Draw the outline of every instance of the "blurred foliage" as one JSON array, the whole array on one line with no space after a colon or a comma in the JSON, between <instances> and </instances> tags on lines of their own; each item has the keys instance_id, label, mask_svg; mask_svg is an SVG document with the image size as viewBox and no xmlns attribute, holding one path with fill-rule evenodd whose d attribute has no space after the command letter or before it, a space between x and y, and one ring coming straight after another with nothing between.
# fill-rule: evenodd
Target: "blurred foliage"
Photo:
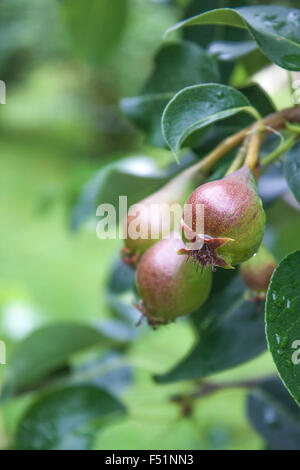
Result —
<instances>
[{"instance_id":1,"label":"blurred foliage","mask_svg":"<svg viewBox=\"0 0 300 470\"><path fill-rule=\"evenodd\" d=\"M81 60L86 61L95 66L101 65L106 58L110 56L113 51L117 46L122 36L126 23L128 11L128 4L127 0L115 0L112 2L109 0L103 0L99 1L95 0L89 2L88 6L80 0L64 0L61 7L63 19L68 33L68 44L71 50L71 54Z\"/></svg>"},{"instance_id":2,"label":"blurred foliage","mask_svg":"<svg viewBox=\"0 0 300 470\"><path fill-rule=\"evenodd\" d=\"M63 32L57 18L56 0L51 0L47 1L33 0L29 2L25 0L2 0L1 5L0 28L0 66L1 78L10 83L23 77L25 71L29 72L32 66L39 61L55 57L56 53L61 49L61 37Z\"/></svg>"}]
</instances>

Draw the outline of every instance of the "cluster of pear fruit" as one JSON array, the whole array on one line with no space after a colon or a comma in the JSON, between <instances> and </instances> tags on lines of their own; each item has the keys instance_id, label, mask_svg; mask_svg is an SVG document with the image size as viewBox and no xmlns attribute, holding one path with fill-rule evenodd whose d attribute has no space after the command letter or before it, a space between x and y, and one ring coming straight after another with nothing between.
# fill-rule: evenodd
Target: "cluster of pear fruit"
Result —
<instances>
[{"instance_id":1,"label":"cluster of pear fruit","mask_svg":"<svg viewBox=\"0 0 300 470\"><path fill-rule=\"evenodd\" d=\"M220 179L202 184L192 191L188 197L191 180L189 177L177 177L160 190L142 201L144 209L156 202L162 202L161 206L157 204L158 209L174 202L185 202L192 207L191 217L186 220L184 212L181 219L181 237L163 234L163 213L153 221L148 210L142 210L138 215L147 232L134 239L130 237L128 229L133 216L128 215L125 225L127 236L122 254L124 262L132 264L136 269L136 287L141 299L137 306L153 327L173 321L178 317L189 314L201 307L210 295L213 273L217 268L232 269L239 265L241 277L246 285L257 297L266 291L272 274L276 266L276 262L273 256L262 244L266 220L262 202L258 194L256 181L251 171L246 165L238 170ZM197 232L196 216L199 205L204 208L204 229L202 234ZM160 240L151 238L151 223L159 223ZM192 234L194 239L185 237L187 233Z\"/></svg>"}]
</instances>

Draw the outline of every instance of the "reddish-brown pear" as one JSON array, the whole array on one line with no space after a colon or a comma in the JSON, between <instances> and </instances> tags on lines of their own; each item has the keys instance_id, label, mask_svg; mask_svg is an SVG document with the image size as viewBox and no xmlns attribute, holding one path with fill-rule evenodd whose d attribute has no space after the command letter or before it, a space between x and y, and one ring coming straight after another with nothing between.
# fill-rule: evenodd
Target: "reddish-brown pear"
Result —
<instances>
[{"instance_id":1,"label":"reddish-brown pear","mask_svg":"<svg viewBox=\"0 0 300 470\"><path fill-rule=\"evenodd\" d=\"M203 246L198 250L182 249L181 254L189 254L203 266L211 265L226 268L230 268L247 260L258 250L264 234L265 226L265 215L260 197L258 196L255 179L248 167L244 166L239 170L221 179L203 184L193 191L187 202L192 205L192 217L191 222L186 220L183 215L182 226L189 239L192 233L203 242ZM197 205L201 205L204 209L204 233L197 233L196 214Z\"/></svg>"},{"instance_id":2,"label":"reddish-brown pear","mask_svg":"<svg viewBox=\"0 0 300 470\"><path fill-rule=\"evenodd\" d=\"M206 268L202 269L196 269L196 266L185 256L178 256L177 251L184 247L183 241L178 238L164 239L159 241L153 246L146 251L138 265L136 275L136 284L141 300L138 307L147 318L149 323L153 325L164 324L174 320L177 317L191 313L201 306L207 298L211 289L212 277L211 270Z\"/></svg>"}]
</instances>

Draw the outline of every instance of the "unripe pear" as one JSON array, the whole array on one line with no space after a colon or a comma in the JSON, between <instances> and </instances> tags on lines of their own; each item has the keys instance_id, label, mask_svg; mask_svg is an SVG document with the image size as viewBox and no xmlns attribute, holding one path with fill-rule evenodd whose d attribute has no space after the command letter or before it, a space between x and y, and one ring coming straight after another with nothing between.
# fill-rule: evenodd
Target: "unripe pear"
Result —
<instances>
[{"instance_id":1,"label":"unripe pear","mask_svg":"<svg viewBox=\"0 0 300 470\"><path fill-rule=\"evenodd\" d=\"M173 179L158 191L136 204L130 207L124 226L124 231L126 236L125 245L121 253L124 262L135 266L145 251L176 228L179 228L182 209L184 202L192 190L196 186L193 182L194 178L193 172L188 169Z\"/></svg>"},{"instance_id":2,"label":"unripe pear","mask_svg":"<svg viewBox=\"0 0 300 470\"><path fill-rule=\"evenodd\" d=\"M240 265L240 274L243 281L247 287L253 291L258 293L267 291L272 274L277 265L276 261L274 257L266 248L263 243L256 254L248 260Z\"/></svg>"},{"instance_id":3,"label":"unripe pear","mask_svg":"<svg viewBox=\"0 0 300 470\"><path fill-rule=\"evenodd\" d=\"M172 238L164 239L159 241L153 246L146 251L138 265L136 275L136 284L141 300L138 307L144 316L148 319L148 323L154 326L160 324L164 324L169 322L180 316L192 313L204 303L210 293L212 281L212 272L209 268L197 269L192 262L188 262L188 256L180 256L176 253L185 246L178 234L177 239L171 234Z\"/></svg>"},{"instance_id":4,"label":"unripe pear","mask_svg":"<svg viewBox=\"0 0 300 470\"><path fill-rule=\"evenodd\" d=\"M247 260L258 250L263 238L265 227L265 214L262 206L262 202L257 192L256 182L249 168L245 166L237 171L221 179L203 184L193 191L186 204L192 204L192 216L187 222L183 214L182 227L188 239L192 241L192 235L200 240L202 244L199 249L182 249L181 254L188 254L203 266L211 265L213 269L215 265L225 268L230 268ZM197 233L196 209L200 204L204 209L204 233Z\"/></svg>"}]
</instances>

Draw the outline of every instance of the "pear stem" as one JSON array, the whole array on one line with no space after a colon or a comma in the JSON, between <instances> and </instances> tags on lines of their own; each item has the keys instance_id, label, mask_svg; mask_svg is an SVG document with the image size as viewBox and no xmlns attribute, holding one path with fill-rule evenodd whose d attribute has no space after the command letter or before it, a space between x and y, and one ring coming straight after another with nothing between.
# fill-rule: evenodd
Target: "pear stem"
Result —
<instances>
[{"instance_id":1,"label":"pear stem","mask_svg":"<svg viewBox=\"0 0 300 470\"><path fill-rule=\"evenodd\" d=\"M261 128L253 129L253 130L254 131L247 136L248 142L248 148L246 157L245 161L245 165L249 167L250 171L251 169L253 172L257 165L260 148L262 144L263 140L265 136L265 131L262 131Z\"/></svg>"},{"instance_id":2,"label":"pear stem","mask_svg":"<svg viewBox=\"0 0 300 470\"><path fill-rule=\"evenodd\" d=\"M243 145L239 151L238 151L236 156L232 162L230 166L225 174L225 176L227 176L236 171L241 167L245 159L246 154L246 150L244 146Z\"/></svg>"},{"instance_id":3,"label":"pear stem","mask_svg":"<svg viewBox=\"0 0 300 470\"><path fill-rule=\"evenodd\" d=\"M253 136L250 143L247 157L248 161L247 165L252 169L254 169L257 162L258 153L261 142L266 131L271 127L276 130L284 128L287 120L289 123L300 122L300 107L296 105L296 106L289 108L270 114L262 120L264 127L264 131L263 133L261 123L255 123L225 139L200 161L182 172L187 176L199 173L203 175L203 177L207 176L216 163L232 150L236 148L248 135Z\"/></svg>"}]
</instances>

